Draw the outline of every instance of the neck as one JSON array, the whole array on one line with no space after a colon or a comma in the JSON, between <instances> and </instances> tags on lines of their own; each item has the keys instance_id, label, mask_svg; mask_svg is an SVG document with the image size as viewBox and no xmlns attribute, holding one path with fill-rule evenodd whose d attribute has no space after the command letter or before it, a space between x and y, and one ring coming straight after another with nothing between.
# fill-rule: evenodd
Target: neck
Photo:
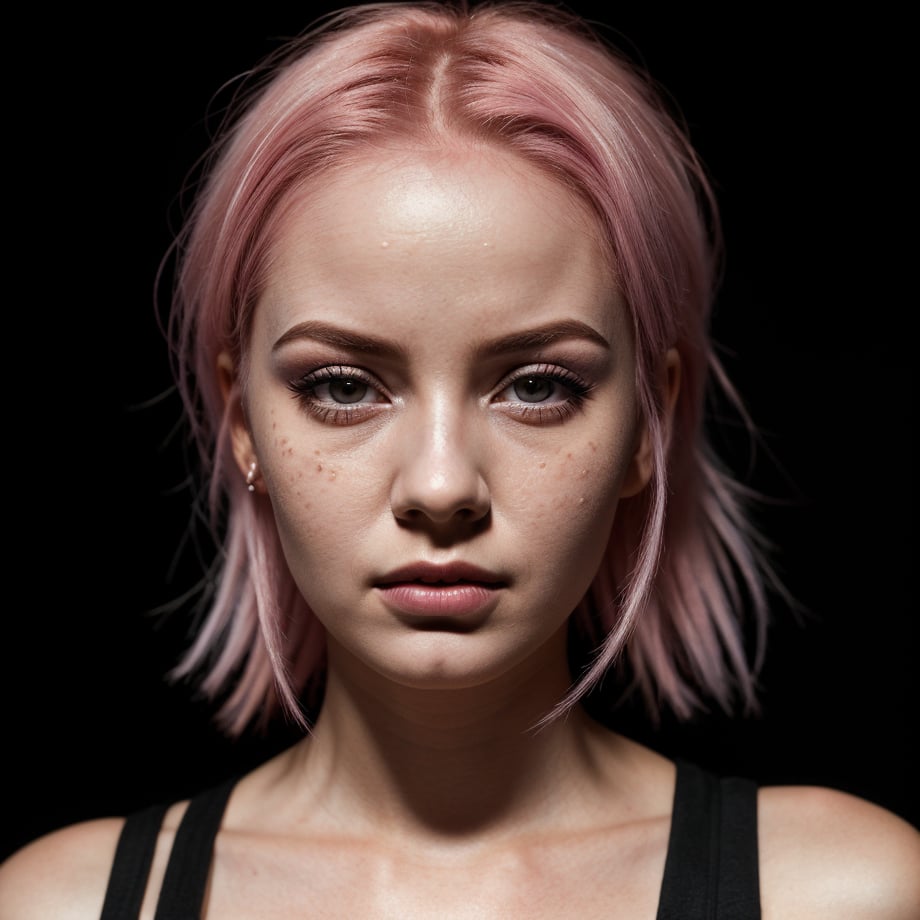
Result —
<instances>
[{"instance_id":1,"label":"neck","mask_svg":"<svg viewBox=\"0 0 920 920\"><path fill-rule=\"evenodd\" d=\"M477 837L501 834L502 827L536 827L565 808L597 778L595 757L601 731L579 708L539 729L535 726L569 690L570 680L564 655L530 663L495 681L471 688L446 690L419 689L393 685L374 674L337 668L332 654L322 714L309 741L298 752L302 774L326 802L345 802L354 817L354 803L362 803L366 823L391 830L401 828L433 838L450 839L476 832Z\"/></svg>"}]
</instances>

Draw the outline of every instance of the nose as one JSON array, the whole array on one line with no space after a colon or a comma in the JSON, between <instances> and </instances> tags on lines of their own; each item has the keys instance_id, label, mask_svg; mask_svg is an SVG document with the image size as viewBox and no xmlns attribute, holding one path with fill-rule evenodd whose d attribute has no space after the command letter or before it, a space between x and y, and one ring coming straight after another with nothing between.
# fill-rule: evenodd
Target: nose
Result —
<instances>
[{"instance_id":1,"label":"nose","mask_svg":"<svg viewBox=\"0 0 920 920\"><path fill-rule=\"evenodd\" d=\"M443 404L432 406L407 417L399 433L398 462L392 485L390 501L393 513L398 520L406 524L429 524L473 523L481 521L488 515L491 507L491 496L481 465L481 446L476 421L465 417L461 410Z\"/></svg>"}]
</instances>

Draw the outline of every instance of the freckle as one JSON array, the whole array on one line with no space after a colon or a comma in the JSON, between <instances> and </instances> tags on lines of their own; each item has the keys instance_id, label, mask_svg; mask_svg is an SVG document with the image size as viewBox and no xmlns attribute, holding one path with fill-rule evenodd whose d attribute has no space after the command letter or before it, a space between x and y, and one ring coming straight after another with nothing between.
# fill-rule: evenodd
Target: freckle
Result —
<instances>
[{"instance_id":1,"label":"freckle","mask_svg":"<svg viewBox=\"0 0 920 920\"><path fill-rule=\"evenodd\" d=\"M315 456L319 456L320 455L320 451L319 449L315 449L314 452Z\"/></svg>"},{"instance_id":2,"label":"freckle","mask_svg":"<svg viewBox=\"0 0 920 920\"><path fill-rule=\"evenodd\" d=\"M567 452L566 457L569 460L573 459L573 456L571 452Z\"/></svg>"},{"instance_id":3,"label":"freckle","mask_svg":"<svg viewBox=\"0 0 920 920\"><path fill-rule=\"evenodd\" d=\"M541 469L544 469L546 465L546 463L545 462L541 462L539 465L540 470Z\"/></svg>"}]
</instances>

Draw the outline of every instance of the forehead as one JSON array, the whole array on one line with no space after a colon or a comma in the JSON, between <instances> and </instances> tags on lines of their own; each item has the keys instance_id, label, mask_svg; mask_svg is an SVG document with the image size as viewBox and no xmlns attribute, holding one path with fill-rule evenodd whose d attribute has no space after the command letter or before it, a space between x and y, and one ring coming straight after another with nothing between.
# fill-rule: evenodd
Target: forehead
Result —
<instances>
[{"instance_id":1,"label":"forehead","mask_svg":"<svg viewBox=\"0 0 920 920\"><path fill-rule=\"evenodd\" d=\"M500 322L504 307L536 313L579 308L593 311L595 324L609 325L609 310L616 286L596 220L587 206L574 193L536 167L507 152L470 146L453 150L379 149L313 183L290 200L276 230L264 298L277 327L297 321L305 306L320 304L340 310L371 306L378 318L398 307L400 319L440 309L465 313L481 321Z\"/></svg>"},{"instance_id":2,"label":"forehead","mask_svg":"<svg viewBox=\"0 0 920 920\"><path fill-rule=\"evenodd\" d=\"M590 237L601 248L599 227L588 206L558 180L514 154L486 145L464 144L453 149L445 147L381 147L367 152L348 165L327 171L318 180L304 184L287 209L288 220L282 223L281 236L293 230L298 211L306 209L323 222L315 230L327 230L333 222L356 237L365 230L373 241L407 242L447 236L458 242L465 233L484 234L476 242L504 242L505 248L514 243L530 249L546 243L549 235L557 233L557 245L572 234Z\"/></svg>"}]
</instances>

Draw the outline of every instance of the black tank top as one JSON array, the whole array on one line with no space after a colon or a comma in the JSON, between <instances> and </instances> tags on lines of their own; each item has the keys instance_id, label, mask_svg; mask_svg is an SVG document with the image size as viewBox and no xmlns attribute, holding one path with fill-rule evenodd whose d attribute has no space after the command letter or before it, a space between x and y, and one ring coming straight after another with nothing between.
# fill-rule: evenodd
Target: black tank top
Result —
<instances>
[{"instance_id":1,"label":"black tank top","mask_svg":"<svg viewBox=\"0 0 920 920\"><path fill-rule=\"evenodd\" d=\"M656 920L761 920L758 870L756 784L747 778L719 777L687 761L677 760L677 775L669 842ZM237 780L232 778L193 797L177 829L156 908L155 920L199 920L210 868L213 846L228 798ZM100 920L138 920L160 826L168 805L154 805L129 815L120 833Z\"/></svg>"}]
</instances>

